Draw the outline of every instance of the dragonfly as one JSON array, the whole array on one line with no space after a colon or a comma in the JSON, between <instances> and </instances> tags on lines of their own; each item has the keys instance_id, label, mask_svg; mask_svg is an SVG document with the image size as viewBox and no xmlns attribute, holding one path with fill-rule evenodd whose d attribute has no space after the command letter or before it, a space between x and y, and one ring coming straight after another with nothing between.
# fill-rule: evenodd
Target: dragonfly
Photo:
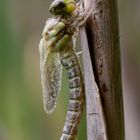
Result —
<instances>
[{"instance_id":1,"label":"dragonfly","mask_svg":"<svg viewBox=\"0 0 140 140\"><path fill-rule=\"evenodd\" d=\"M59 140L76 140L77 138L78 125L79 125L82 115L85 100L84 85L83 79L78 57L76 51L75 52L76 41L80 27L85 23L91 12L87 11L81 12L80 8L83 2L76 3L74 0L54 0L51 4L49 10L52 15L52 17L47 20L42 35L42 37L39 44L40 60L41 80L43 92L43 97L44 107L45 111L49 114L53 112L56 106L57 99L60 91L61 86L62 72L62 65L66 69L69 82L69 101L68 110L65 123L62 134Z\"/></svg>"}]
</instances>

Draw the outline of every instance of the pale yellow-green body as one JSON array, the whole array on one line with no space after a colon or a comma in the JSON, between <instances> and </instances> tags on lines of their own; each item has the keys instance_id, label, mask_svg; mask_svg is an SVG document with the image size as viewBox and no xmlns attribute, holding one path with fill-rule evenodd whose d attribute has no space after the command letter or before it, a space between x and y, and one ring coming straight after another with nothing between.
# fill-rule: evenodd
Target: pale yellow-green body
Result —
<instances>
[{"instance_id":1,"label":"pale yellow-green body","mask_svg":"<svg viewBox=\"0 0 140 140\"><path fill-rule=\"evenodd\" d=\"M61 78L62 66L67 70L67 74L69 81L70 96L67 115L66 120L60 140L76 140L77 133L78 129L78 125L79 125L83 110L85 98L84 93L84 87L81 69L79 63L77 55L74 49L75 43L74 36L78 34L79 26L85 22L84 15L80 16L79 13L79 8L76 4L74 0L55 0L50 6L50 12L52 13L53 17L47 20L42 36L39 47L40 53L40 60L41 78L43 89L43 95L44 107L47 113L52 113L56 105L57 98L60 90L61 82Z\"/></svg>"}]
</instances>

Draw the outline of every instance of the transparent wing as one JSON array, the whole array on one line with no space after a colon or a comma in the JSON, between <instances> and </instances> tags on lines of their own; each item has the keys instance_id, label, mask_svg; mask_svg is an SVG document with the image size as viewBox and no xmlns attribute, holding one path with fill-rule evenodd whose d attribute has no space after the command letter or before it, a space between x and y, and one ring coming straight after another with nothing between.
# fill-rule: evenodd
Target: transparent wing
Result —
<instances>
[{"instance_id":1,"label":"transparent wing","mask_svg":"<svg viewBox=\"0 0 140 140\"><path fill-rule=\"evenodd\" d=\"M59 54L60 53L52 52L50 47L47 48L47 41L43 38L42 38L39 45L40 57L40 64L41 74L41 78L43 89L43 99L45 111L48 113L52 113L54 109L56 106L56 101L60 90L61 84L62 68L60 63Z\"/></svg>"}]
</instances>

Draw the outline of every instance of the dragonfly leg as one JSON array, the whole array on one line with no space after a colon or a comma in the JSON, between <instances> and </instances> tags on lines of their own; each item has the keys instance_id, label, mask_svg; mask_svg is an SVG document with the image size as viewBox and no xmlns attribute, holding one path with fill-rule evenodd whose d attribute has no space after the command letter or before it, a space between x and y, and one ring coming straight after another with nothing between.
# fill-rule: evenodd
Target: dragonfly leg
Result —
<instances>
[{"instance_id":1,"label":"dragonfly leg","mask_svg":"<svg viewBox=\"0 0 140 140\"><path fill-rule=\"evenodd\" d=\"M82 54L82 51L78 51L80 52L76 52L77 57L80 58Z\"/></svg>"},{"instance_id":2,"label":"dragonfly leg","mask_svg":"<svg viewBox=\"0 0 140 140\"><path fill-rule=\"evenodd\" d=\"M67 47L67 45L69 42L71 38L68 34L66 34L60 39L59 39L55 46L55 48L57 51L61 51L62 50L66 47Z\"/></svg>"},{"instance_id":3,"label":"dragonfly leg","mask_svg":"<svg viewBox=\"0 0 140 140\"><path fill-rule=\"evenodd\" d=\"M57 36L58 33L62 31L62 29L66 28L65 27L65 24L63 22L59 22L49 33L48 31L48 37L51 38Z\"/></svg>"}]
</instances>

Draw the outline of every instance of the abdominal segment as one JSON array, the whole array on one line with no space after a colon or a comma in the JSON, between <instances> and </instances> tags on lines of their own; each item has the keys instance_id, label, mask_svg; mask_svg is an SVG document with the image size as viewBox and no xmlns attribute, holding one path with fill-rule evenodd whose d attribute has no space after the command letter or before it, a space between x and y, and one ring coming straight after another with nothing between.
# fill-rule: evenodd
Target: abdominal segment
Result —
<instances>
[{"instance_id":1,"label":"abdominal segment","mask_svg":"<svg viewBox=\"0 0 140 140\"><path fill-rule=\"evenodd\" d=\"M84 91L84 87L83 80L79 63L77 56L73 49L68 49L60 53L61 61L62 65L66 68L67 72L67 74L69 81L70 94L69 96L68 113L67 111L66 121L64 126L62 135L60 139L61 140L76 140L77 130L78 132L78 126L81 119L84 105L85 100Z\"/></svg>"}]
</instances>

